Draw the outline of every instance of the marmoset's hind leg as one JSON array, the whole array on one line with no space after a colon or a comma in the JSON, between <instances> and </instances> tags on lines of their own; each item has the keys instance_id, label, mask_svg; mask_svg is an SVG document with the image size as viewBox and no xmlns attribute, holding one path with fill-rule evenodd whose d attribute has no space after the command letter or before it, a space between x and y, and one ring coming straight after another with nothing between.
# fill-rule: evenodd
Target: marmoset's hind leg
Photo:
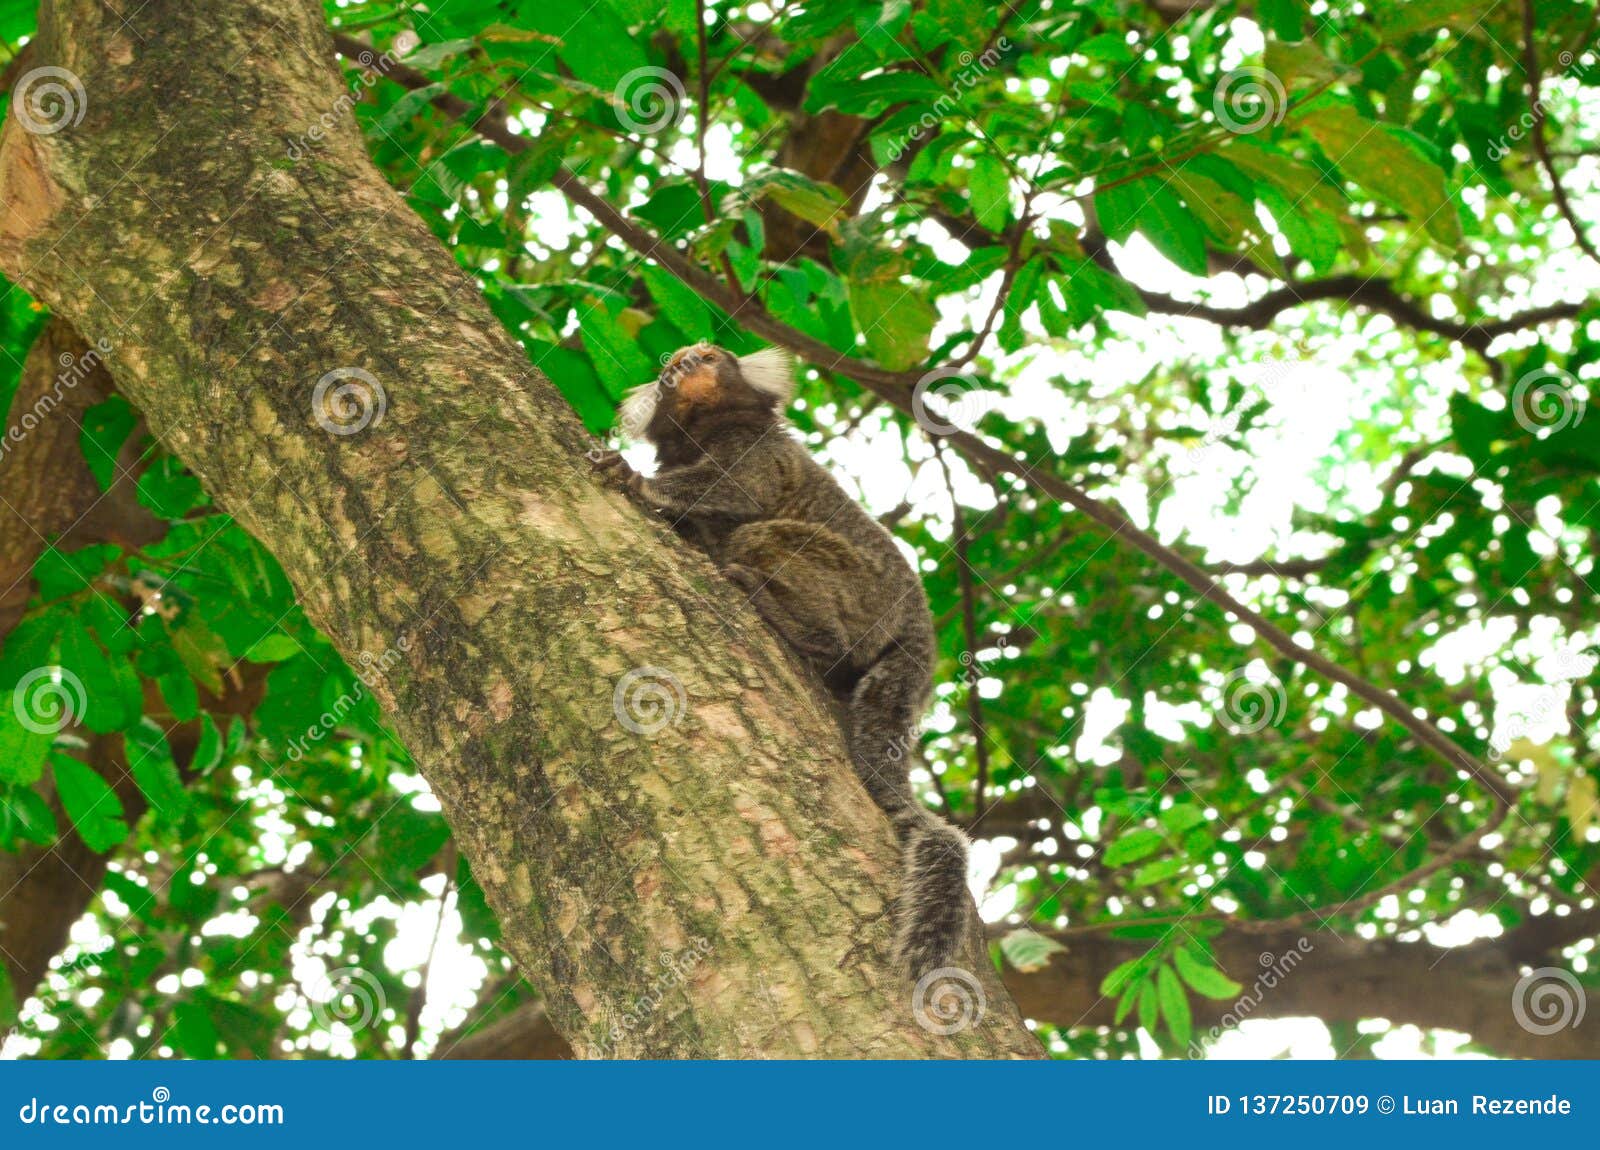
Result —
<instances>
[{"instance_id":1,"label":"marmoset's hind leg","mask_svg":"<svg viewBox=\"0 0 1600 1150\"><path fill-rule=\"evenodd\" d=\"M750 601L767 623L825 677L851 660L855 640L840 609L842 593L851 588L856 595L870 575L858 552L838 535L814 523L789 520L770 520L740 526L730 533L717 552L725 575L746 591Z\"/></svg>"}]
</instances>

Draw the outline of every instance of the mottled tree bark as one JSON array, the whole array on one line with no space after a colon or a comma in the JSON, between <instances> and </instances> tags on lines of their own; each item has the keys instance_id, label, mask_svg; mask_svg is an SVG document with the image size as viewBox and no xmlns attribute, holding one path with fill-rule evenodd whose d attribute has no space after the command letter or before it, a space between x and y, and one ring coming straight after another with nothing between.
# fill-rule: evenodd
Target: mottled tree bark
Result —
<instances>
[{"instance_id":1,"label":"mottled tree bark","mask_svg":"<svg viewBox=\"0 0 1600 1150\"><path fill-rule=\"evenodd\" d=\"M886 915L897 886L897 854L887 826L852 777L830 715L716 573L590 474L581 430L559 396L491 317L474 287L366 159L315 0L151 0L130 26L95 0L45 3L34 65L65 68L82 82L81 119L44 134L18 123L14 101L0 143L0 265L93 340L109 340L117 384L218 499L280 559L307 611L349 660L382 667L374 689L437 795L503 924L505 947L547 995L552 1020L579 1053L669 1056L1031 1056L1038 1048L979 952L968 954L988 1004L979 1022L944 1036L918 1023L909 982L889 967ZM662 711L644 709L630 689L655 684Z\"/></svg>"}]
</instances>

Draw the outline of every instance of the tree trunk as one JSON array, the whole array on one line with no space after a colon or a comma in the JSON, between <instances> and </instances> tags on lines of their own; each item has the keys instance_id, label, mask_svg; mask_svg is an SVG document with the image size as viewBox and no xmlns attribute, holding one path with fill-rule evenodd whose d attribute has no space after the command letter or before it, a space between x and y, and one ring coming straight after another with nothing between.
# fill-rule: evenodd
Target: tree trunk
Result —
<instances>
[{"instance_id":1,"label":"tree trunk","mask_svg":"<svg viewBox=\"0 0 1600 1150\"><path fill-rule=\"evenodd\" d=\"M898 883L897 853L887 826L853 778L830 716L769 635L706 564L591 475L582 432L557 393L493 319L470 282L367 160L315 0L152 0L127 24L96 0L45 2L33 65L67 69L83 86L60 122L21 124L14 101L0 141L0 265L94 341L107 340L118 385L219 502L278 556L307 611L350 661L379 667L373 688L436 794L503 924L505 947L546 994L553 1021L578 1052L637 1056L1036 1056L1037 1046L979 951L967 954L988 1005L980 1020L946 1035L912 1010L912 985L889 966L887 913Z\"/></svg>"}]
</instances>

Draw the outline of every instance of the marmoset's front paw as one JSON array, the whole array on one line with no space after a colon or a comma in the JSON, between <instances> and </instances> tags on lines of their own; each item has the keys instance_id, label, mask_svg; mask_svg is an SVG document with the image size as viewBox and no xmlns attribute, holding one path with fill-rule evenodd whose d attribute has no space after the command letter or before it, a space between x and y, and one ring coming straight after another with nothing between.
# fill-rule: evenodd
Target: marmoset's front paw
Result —
<instances>
[{"instance_id":1,"label":"marmoset's front paw","mask_svg":"<svg viewBox=\"0 0 1600 1150\"><path fill-rule=\"evenodd\" d=\"M641 490L643 478L624 458L620 453L613 451L592 452L589 458L596 471L619 486L631 496L638 496Z\"/></svg>"}]
</instances>

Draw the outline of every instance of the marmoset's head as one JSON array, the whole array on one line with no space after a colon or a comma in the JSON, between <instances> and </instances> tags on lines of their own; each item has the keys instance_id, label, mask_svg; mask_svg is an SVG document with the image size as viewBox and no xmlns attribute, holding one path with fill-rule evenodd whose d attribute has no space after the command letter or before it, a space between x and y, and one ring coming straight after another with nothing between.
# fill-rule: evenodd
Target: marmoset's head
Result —
<instances>
[{"instance_id":1,"label":"marmoset's head","mask_svg":"<svg viewBox=\"0 0 1600 1150\"><path fill-rule=\"evenodd\" d=\"M635 439L644 438L657 446L690 433L688 429L710 417L747 414L752 420L770 419L781 414L792 396L794 385L792 359L786 351L773 347L739 357L716 345L701 343L680 349L669 358L658 380L631 391L619 410L618 428L624 436Z\"/></svg>"}]
</instances>

